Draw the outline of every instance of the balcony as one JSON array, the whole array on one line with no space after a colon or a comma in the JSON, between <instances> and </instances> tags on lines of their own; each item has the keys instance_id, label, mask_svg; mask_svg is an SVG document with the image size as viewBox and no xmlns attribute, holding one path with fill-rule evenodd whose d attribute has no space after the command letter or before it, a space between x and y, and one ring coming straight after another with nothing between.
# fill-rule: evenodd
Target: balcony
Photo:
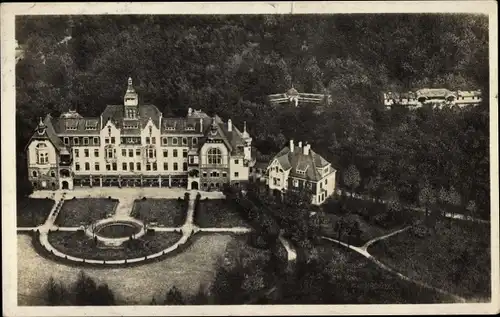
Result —
<instances>
[{"instance_id":1,"label":"balcony","mask_svg":"<svg viewBox=\"0 0 500 317\"><path fill-rule=\"evenodd\" d=\"M57 166L57 164L46 164L37 163L33 164L29 164L28 167L33 168L56 168Z\"/></svg>"},{"instance_id":2,"label":"balcony","mask_svg":"<svg viewBox=\"0 0 500 317\"><path fill-rule=\"evenodd\" d=\"M228 164L200 164L200 167L202 168L206 168L223 169L228 168Z\"/></svg>"}]
</instances>

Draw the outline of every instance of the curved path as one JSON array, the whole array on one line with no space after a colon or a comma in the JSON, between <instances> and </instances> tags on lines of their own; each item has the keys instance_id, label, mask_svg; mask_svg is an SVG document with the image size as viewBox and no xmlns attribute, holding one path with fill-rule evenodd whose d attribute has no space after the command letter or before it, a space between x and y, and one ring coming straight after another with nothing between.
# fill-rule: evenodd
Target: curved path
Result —
<instances>
[{"instance_id":1,"label":"curved path","mask_svg":"<svg viewBox=\"0 0 500 317\"><path fill-rule=\"evenodd\" d=\"M18 228L18 232L39 231L39 240L42 246L50 253L62 259L83 263L113 265L139 262L160 257L174 251L180 246L184 244L190 239L192 235L198 232L217 233L225 233L244 234L249 233L252 229L243 227L219 228L201 228L194 224L194 214L195 200L197 192L190 192L190 196L185 223L180 227L148 227L160 232L181 232L182 236L178 241L169 247L156 253L143 257L119 260L106 260L85 259L69 255L62 252L57 249L49 242L48 235L52 231L77 232L81 227L59 227L55 225L55 221L65 199L70 199L74 197L96 197L84 192L77 192L66 197L66 193L52 193L55 203L44 224L38 227ZM97 225L124 220L122 221L132 221L139 222L134 218L130 217L129 213L133 206L134 196L127 196L129 197L120 196L120 201L113 216L96 222ZM205 193L201 192L202 198L216 199L225 198L219 193ZM121 239L108 238L97 236L98 240L110 244L117 242L122 243ZM152 197L166 197L161 194L142 193ZM87 227L86 232L87 235L92 234ZM177 190L174 195L179 196ZM288 252L290 247L285 246ZM186 192L187 191L182 191L182 195ZM104 196L109 196L107 192Z\"/></svg>"},{"instance_id":2,"label":"curved path","mask_svg":"<svg viewBox=\"0 0 500 317\"><path fill-rule=\"evenodd\" d=\"M350 245L344 242L331 238L323 236L321 238L328 241L341 245L362 255L376 264L376 265L384 270L394 274L403 280L408 281L423 287L451 297L455 299L456 301L464 303L466 302L465 298L459 296L444 290L435 287L425 283L408 277L395 270L384 264L371 255L367 250L368 247L376 242L380 241L402 232L409 229L411 227L406 227L404 228L385 235L373 239L364 244L362 247L358 247Z\"/></svg>"}]
</instances>

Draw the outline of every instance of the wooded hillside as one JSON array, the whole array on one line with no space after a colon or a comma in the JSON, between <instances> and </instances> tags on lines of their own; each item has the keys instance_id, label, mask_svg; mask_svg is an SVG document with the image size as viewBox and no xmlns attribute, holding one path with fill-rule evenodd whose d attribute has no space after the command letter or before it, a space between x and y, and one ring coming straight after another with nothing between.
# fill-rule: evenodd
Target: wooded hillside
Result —
<instances>
[{"instance_id":1,"label":"wooded hillside","mask_svg":"<svg viewBox=\"0 0 500 317\"><path fill-rule=\"evenodd\" d=\"M25 178L26 168L23 150L40 117L49 112L55 115L72 107L85 115L97 115L109 104L121 104L128 76L132 77L143 101L154 104L167 115L185 115L188 107L216 113L240 126L245 119L256 146L265 154L276 152L291 138L311 143L313 149L332 162L339 171L339 184L344 187L342 171L352 171L351 164L360 172L361 181L355 189L377 195L390 194L408 202L417 202L421 191L431 188L437 194L442 187L449 192L458 192L462 206L474 199L484 215L489 213L488 21L486 15L388 15L308 15L284 16L278 15L216 16L99 16L21 17L16 20L16 39L27 46L25 59L16 66L17 94L16 109L19 183ZM412 112L405 110L382 111L381 91L417 89L421 87L442 87L452 89L482 89L484 102L478 107L461 111L421 109ZM284 92L293 84L299 91L332 93L334 103L321 114L316 114L308 107L293 109L269 107L265 100L267 94ZM70 34L72 40L57 44Z\"/></svg>"}]
</instances>

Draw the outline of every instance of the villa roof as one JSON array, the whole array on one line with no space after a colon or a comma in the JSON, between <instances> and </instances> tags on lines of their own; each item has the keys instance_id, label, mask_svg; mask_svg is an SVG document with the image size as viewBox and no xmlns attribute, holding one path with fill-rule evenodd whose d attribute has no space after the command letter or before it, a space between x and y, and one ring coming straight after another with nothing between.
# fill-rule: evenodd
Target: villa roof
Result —
<instances>
[{"instance_id":1,"label":"villa roof","mask_svg":"<svg viewBox=\"0 0 500 317\"><path fill-rule=\"evenodd\" d=\"M323 179L317 169L325 167L331 163L325 160L322 156L310 149L308 155L305 155L302 147L296 147L292 153L289 147L285 147L276 155L272 161L277 160L284 170L290 170L290 176L293 177L307 179L317 181ZM297 173L299 171L304 171L305 175Z\"/></svg>"}]
</instances>

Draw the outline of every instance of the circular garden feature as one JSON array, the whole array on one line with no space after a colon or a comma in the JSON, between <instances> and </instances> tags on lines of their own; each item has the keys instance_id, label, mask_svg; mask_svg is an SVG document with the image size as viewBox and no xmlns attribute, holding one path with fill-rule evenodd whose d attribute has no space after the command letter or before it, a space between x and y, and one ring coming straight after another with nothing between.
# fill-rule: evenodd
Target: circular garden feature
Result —
<instances>
[{"instance_id":1,"label":"circular garden feature","mask_svg":"<svg viewBox=\"0 0 500 317\"><path fill-rule=\"evenodd\" d=\"M137 234L141 231L142 227L138 224L134 222L119 221L103 224L95 229L95 233L101 237L114 239L121 238L126 238Z\"/></svg>"}]
</instances>

